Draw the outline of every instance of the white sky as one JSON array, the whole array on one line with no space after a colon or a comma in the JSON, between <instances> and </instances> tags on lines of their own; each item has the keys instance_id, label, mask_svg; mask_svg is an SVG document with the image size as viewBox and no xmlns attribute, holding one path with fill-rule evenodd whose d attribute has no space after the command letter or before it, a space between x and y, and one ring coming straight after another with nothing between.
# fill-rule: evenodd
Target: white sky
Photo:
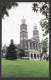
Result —
<instances>
[{"instance_id":1,"label":"white sky","mask_svg":"<svg viewBox=\"0 0 51 80\"><path fill-rule=\"evenodd\" d=\"M8 45L9 44L11 39L13 39L15 43L15 44L19 44L20 40L20 29L21 21L23 17L23 15L26 20L27 28L28 34L28 38L32 38L33 36L33 29L34 23L36 23L39 33L40 38L40 42L43 38L42 33L42 28L41 30L40 23L39 24L40 20L44 18L44 16L40 13L39 12L37 13L33 11L32 10L32 6L33 2L26 2L28 3L24 2L19 2L18 4L20 5L16 7L11 9L7 12L9 12L9 17L5 17L5 19L2 19L2 42L3 46L4 44Z\"/></svg>"}]
</instances>

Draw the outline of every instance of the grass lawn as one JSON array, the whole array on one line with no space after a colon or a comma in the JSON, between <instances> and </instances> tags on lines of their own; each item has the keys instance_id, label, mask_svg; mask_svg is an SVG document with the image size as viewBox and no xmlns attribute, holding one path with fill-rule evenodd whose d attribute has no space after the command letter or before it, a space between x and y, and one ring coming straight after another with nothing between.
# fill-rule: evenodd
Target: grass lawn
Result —
<instances>
[{"instance_id":1,"label":"grass lawn","mask_svg":"<svg viewBox=\"0 0 51 80\"><path fill-rule=\"evenodd\" d=\"M41 61L29 60L5 60L3 57L2 60L2 67L1 65L2 69L2 72L1 70L2 74L2 77L49 77L49 62L45 61Z\"/></svg>"}]
</instances>

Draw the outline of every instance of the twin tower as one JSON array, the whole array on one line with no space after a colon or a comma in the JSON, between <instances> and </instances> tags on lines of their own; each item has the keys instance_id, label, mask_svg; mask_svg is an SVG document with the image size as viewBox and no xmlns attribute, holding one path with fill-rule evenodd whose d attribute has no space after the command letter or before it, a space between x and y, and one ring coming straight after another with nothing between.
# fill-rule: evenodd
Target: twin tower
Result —
<instances>
[{"instance_id":1,"label":"twin tower","mask_svg":"<svg viewBox=\"0 0 51 80\"><path fill-rule=\"evenodd\" d=\"M21 19L22 24L20 26L20 43L21 47L26 48L27 48L27 41L29 40L28 37L27 27L25 18L23 17L22 21ZM39 41L39 30L38 32L37 27L38 26L34 25L33 36L33 38L30 38L34 40L35 39L37 41Z\"/></svg>"}]
</instances>

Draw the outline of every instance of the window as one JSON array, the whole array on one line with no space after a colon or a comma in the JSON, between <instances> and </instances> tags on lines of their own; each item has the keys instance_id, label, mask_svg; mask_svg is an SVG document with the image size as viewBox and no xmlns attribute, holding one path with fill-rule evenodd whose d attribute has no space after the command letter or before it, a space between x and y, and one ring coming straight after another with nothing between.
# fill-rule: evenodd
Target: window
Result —
<instances>
[{"instance_id":1,"label":"window","mask_svg":"<svg viewBox=\"0 0 51 80\"><path fill-rule=\"evenodd\" d=\"M37 54L37 58L39 59L39 54Z\"/></svg>"},{"instance_id":2,"label":"window","mask_svg":"<svg viewBox=\"0 0 51 80\"><path fill-rule=\"evenodd\" d=\"M37 48L37 43L36 45L36 50Z\"/></svg>"},{"instance_id":3,"label":"window","mask_svg":"<svg viewBox=\"0 0 51 80\"><path fill-rule=\"evenodd\" d=\"M30 50L31 48L31 42L30 44Z\"/></svg>"},{"instance_id":4,"label":"window","mask_svg":"<svg viewBox=\"0 0 51 80\"><path fill-rule=\"evenodd\" d=\"M33 54L31 54L31 58L33 59Z\"/></svg>"},{"instance_id":5,"label":"window","mask_svg":"<svg viewBox=\"0 0 51 80\"><path fill-rule=\"evenodd\" d=\"M36 59L36 54L34 54L34 58Z\"/></svg>"},{"instance_id":6,"label":"window","mask_svg":"<svg viewBox=\"0 0 51 80\"><path fill-rule=\"evenodd\" d=\"M35 44L33 42L33 49L35 49Z\"/></svg>"}]
</instances>

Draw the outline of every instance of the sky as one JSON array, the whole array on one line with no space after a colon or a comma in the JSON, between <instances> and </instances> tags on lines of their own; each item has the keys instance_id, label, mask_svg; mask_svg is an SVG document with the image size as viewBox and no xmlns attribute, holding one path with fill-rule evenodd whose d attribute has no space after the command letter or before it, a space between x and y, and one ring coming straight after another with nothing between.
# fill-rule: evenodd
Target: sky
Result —
<instances>
[{"instance_id":1,"label":"sky","mask_svg":"<svg viewBox=\"0 0 51 80\"><path fill-rule=\"evenodd\" d=\"M44 16L39 12L37 13L32 10L32 6L33 2L18 2L18 5L20 5L16 7L9 10L8 11L9 15L7 18L5 15L5 19L2 19L2 45L7 44L5 45L9 45L10 44L10 40L13 39L15 44L19 44L20 42L20 29L21 21L24 15L25 20L26 18L27 29L28 35L28 39L32 38L33 36L34 22L37 26L37 28L39 32L40 41L46 37L43 37L42 33L43 35L42 29L40 25L40 20L44 19L46 17ZM49 35L46 36L49 37Z\"/></svg>"}]
</instances>

